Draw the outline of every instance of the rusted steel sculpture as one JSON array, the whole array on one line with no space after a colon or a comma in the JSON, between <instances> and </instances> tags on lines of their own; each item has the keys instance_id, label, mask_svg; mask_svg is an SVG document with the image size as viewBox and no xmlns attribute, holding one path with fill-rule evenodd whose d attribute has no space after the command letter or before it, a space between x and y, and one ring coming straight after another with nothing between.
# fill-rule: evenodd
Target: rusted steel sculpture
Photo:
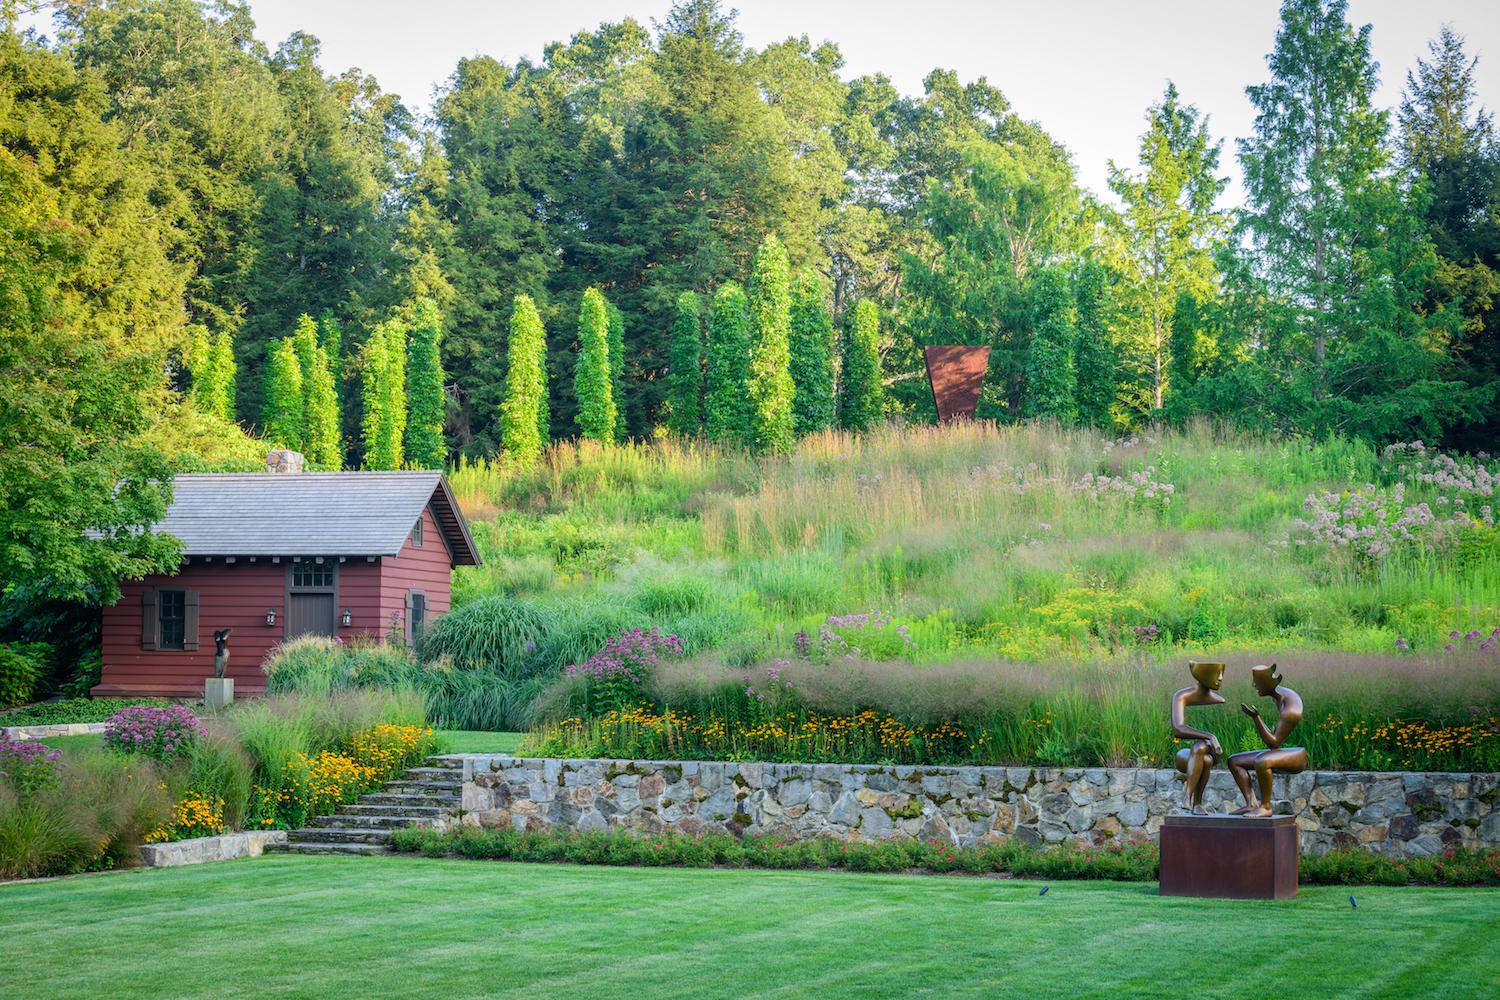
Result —
<instances>
[{"instance_id":1,"label":"rusted steel sculpture","mask_svg":"<svg viewBox=\"0 0 1500 1000\"><path fill-rule=\"evenodd\" d=\"M1224 663L1190 661L1189 669L1196 682L1193 686L1182 688L1174 694L1171 706L1171 727L1174 738L1195 740L1192 746L1179 751L1176 760L1176 768L1186 775L1183 810L1198 815L1206 814L1201 803L1211 769L1223 756L1222 748L1216 736L1209 732L1193 728L1186 723L1186 707L1225 704L1225 698L1217 693L1222 684Z\"/></svg>"},{"instance_id":2,"label":"rusted steel sculpture","mask_svg":"<svg viewBox=\"0 0 1500 1000\"><path fill-rule=\"evenodd\" d=\"M989 346L925 346L924 356L930 384L940 423L950 423L957 420L973 418L987 368L990 351Z\"/></svg>"},{"instance_id":3,"label":"rusted steel sculpture","mask_svg":"<svg viewBox=\"0 0 1500 1000\"><path fill-rule=\"evenodd\" d=\"M1258 734L1267 749L1241 752L1229 756L1227 764L1244 799L1244 805L1233 811L1238 815L1268 817L1272 815L1272 781L1274 772L1294 774L1303 771L1308 763L1305 748L1285 746L1286 741L1302 719L1304 706L1301 697L1293 690L1280 686L1281 678L1274 663L1269 666L1259 665L1252 668L1252 681L1259 695L1273 699L1278 711L1275 729L1270 729L1254 706L1241 703L1242 711L1252 719ZM1258 790L1251 784L1250 771L1255 773Z\"/></svg>"}]
</instances>

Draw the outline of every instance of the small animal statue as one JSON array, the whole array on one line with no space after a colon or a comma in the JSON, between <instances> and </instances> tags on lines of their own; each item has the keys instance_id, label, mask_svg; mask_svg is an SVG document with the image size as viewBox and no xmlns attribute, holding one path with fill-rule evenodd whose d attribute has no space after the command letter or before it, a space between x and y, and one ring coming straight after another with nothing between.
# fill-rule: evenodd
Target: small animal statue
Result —
<instances>
[{"instance_id":1,"label":"small animal statue","mask_svg":"<svg viewBox=\"0 0 1500 1000\"><path fill-rule=\"evenodd\" d=\"M224 679L229 659L229 653L227 641L232 629L225 628L219 630L215 630L213 634L215 643L214 673L215 679Z\"/></svg>"}]
</instances>

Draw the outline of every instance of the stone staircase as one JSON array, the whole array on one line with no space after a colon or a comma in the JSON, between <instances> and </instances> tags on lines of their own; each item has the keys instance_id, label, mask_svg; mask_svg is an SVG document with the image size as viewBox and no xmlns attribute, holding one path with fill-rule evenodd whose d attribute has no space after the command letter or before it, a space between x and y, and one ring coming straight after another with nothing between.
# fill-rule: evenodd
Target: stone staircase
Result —
<instances>
[{"instance_id":1,"label":"stone staircase","mask_svg":"<svg viewBox=\"0 0 1500 1000\"><path fill-rule=\"evenodd\" d=\"M386 782L381 791L367 794L338 814L316 817L307 828L290 831L287 843L268 846L267 850L283 853L368 855L389 853L391 830L413 826L446 827L461 809L462 763L456 759L433 757L424 766L407 769L401 778Z\"/></svg>"}]
</instances>

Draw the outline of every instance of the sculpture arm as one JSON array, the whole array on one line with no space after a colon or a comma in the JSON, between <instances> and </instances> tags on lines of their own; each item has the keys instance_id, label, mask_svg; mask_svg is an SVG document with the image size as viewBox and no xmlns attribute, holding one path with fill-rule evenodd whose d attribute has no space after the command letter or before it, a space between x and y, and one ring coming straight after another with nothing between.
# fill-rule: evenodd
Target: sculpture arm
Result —
<instances>
[{"instance_id":1,"label":"sculpture arm","mask_svg":"<svg viewBox=\"0 0 1500 1000\"><path fill-rule=\"evenodd\" d=\"M1281 722L1279 718L1277 730L1273 732L1259 715L1255 715L1252 720L1262 742L1270 749L1278 749L1282 744L1287 733L1281 733Z\"/></svg>"}]
</instances>

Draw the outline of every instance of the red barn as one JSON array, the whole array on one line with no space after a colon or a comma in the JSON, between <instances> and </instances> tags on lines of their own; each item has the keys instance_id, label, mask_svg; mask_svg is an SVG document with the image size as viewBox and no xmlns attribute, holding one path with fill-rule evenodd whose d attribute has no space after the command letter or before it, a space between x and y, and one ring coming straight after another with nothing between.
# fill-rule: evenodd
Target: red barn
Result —
<instances>
[{"instance_id":1,"label":"red barn","mask_svg":"<svg viewBox=\"0 0 1500 1000\"><path fill-rule=\"evenodd\" d=\"M278 642L304 635L408 639L450 608L451 568L481 563L469 529L444 476L436 472L363 472L313 473L270 471L250 474L191 474L175 477L173 504L157 529L183 541L183 561L177 573L123 583L121 599L103 611L102 676L94 695L202 696L204 679L213 675L214 630L231 627L229 676L240 694L264 691L263 663ZM274 452L267 469L284 469L288 465Z\"/></svg>"}]
</instances>

